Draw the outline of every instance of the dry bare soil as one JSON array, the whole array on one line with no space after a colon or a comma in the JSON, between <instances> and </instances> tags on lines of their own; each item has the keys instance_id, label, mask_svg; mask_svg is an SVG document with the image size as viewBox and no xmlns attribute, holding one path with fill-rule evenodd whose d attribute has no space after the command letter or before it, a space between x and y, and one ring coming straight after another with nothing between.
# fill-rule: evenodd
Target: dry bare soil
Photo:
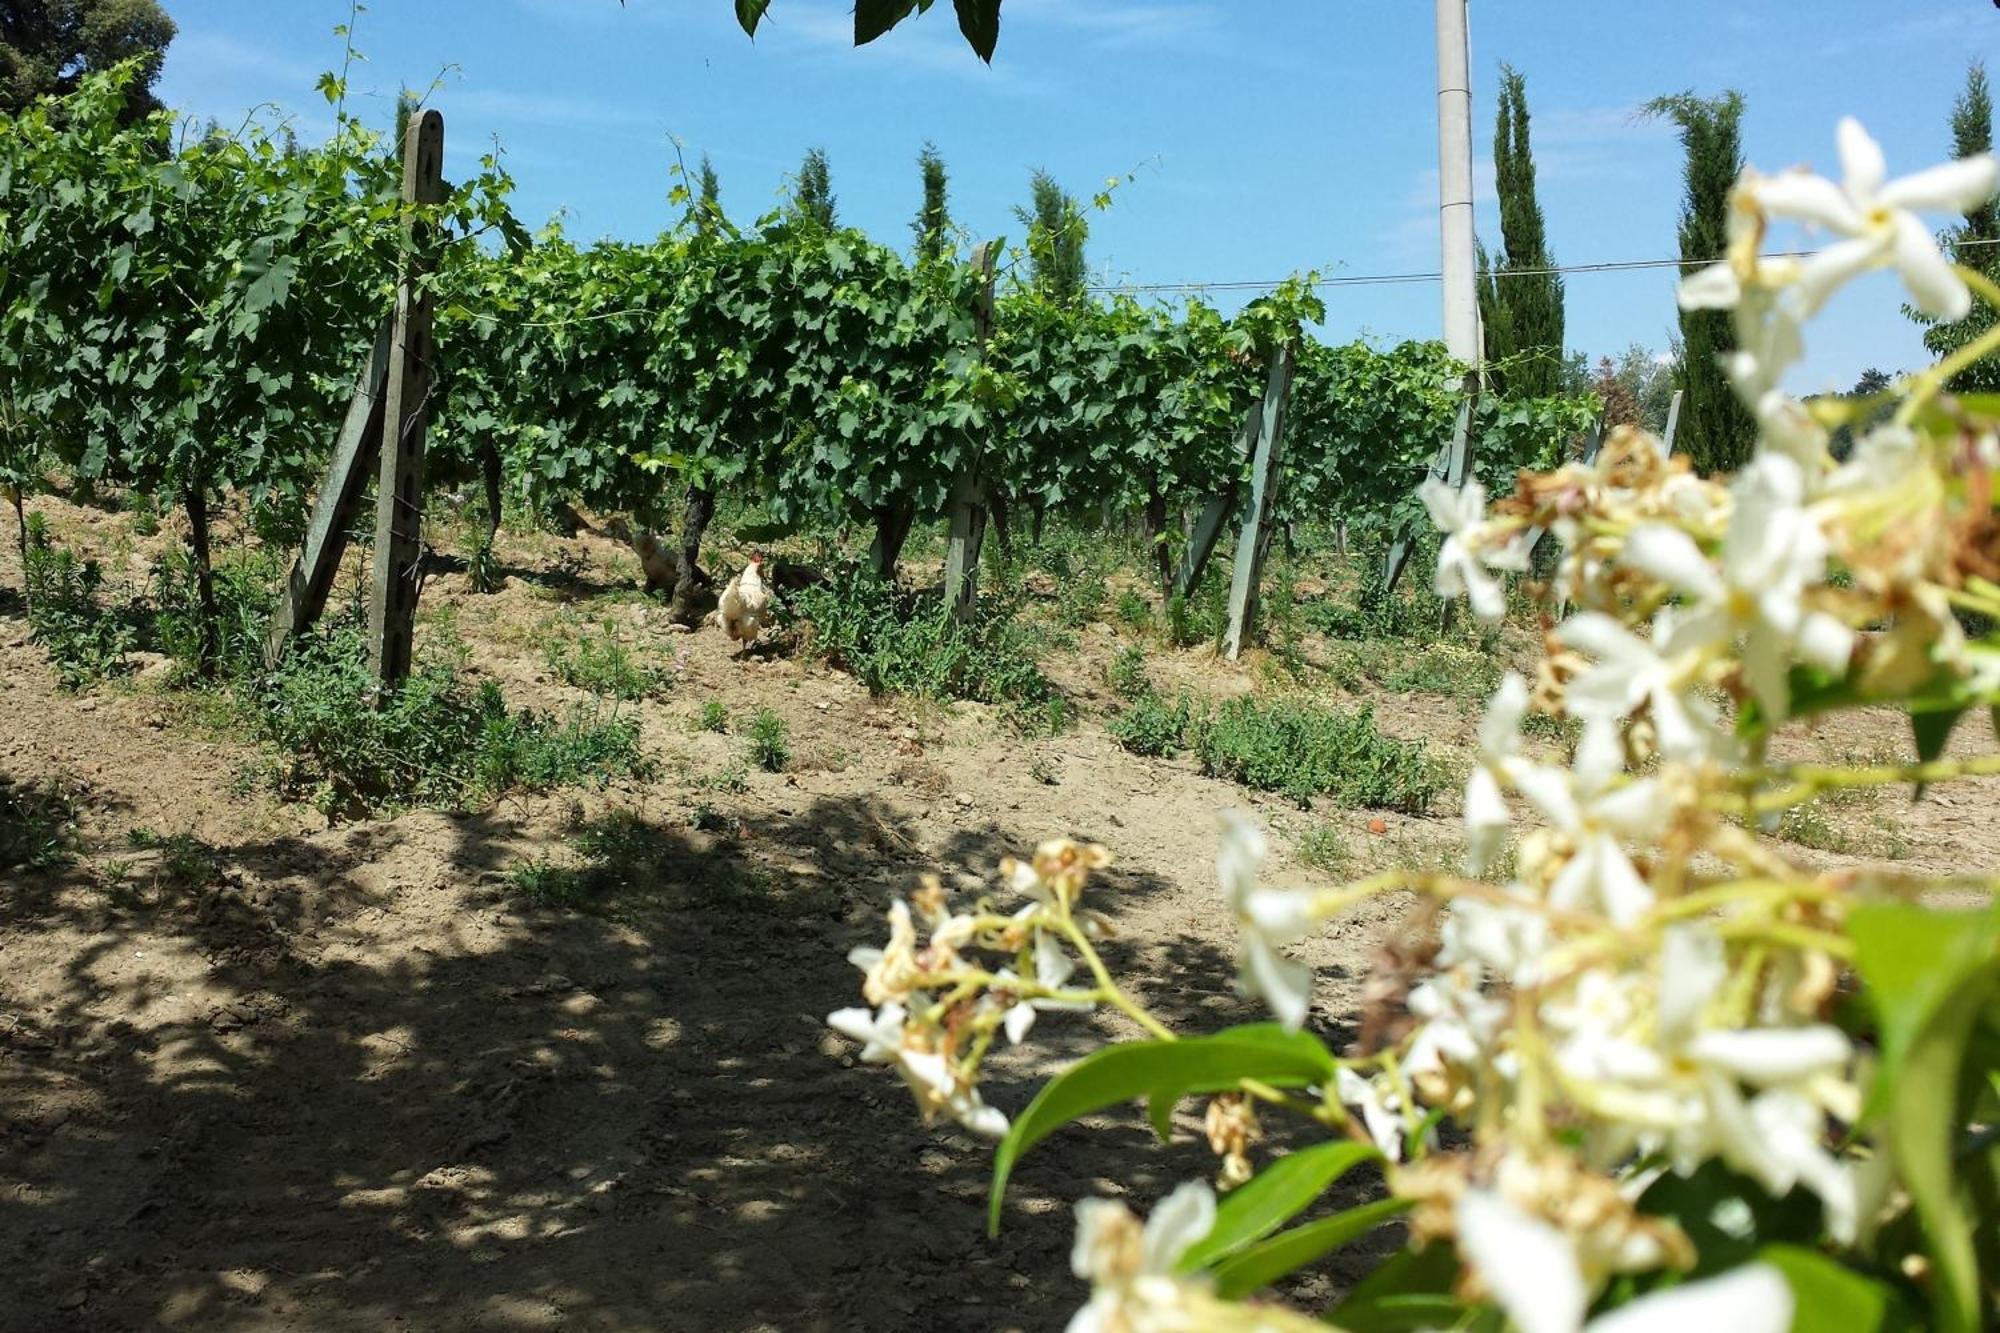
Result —
<instances>
[{"instance_id":1,"label":"dry bare soil","mask_svg":"<svg viewBox=\"0 0 2000 1333\"><path fill-rule=\"evenodd\" d=\"M1171 762L1131 756L1105 733L1105 667L1121 640L1098 624L1049 665L1084 717L1060 738L1024 740L995 708L874 699L849 678L792 653L735 655L717 630L672 634L662 608L618 593L637 581L630 553L598 538L503 537L507 585L481 597L448 572L427 587L424 636L453 632L513 702L560 710L586 697L551 677L542 647L565 607L602 619L673 674L663 698L638 704L656 777L499 803L486 811L331 823L308 806L279 804L241 778L257 751L212 723L215 710L142 680L62 694L10 595L0 602L0 777L82 784L81 854L69 868L0 884L0 1329L1058 1329L1084 1293L1067 1268L1071 1203L1084 1193L1129 1190L1140 1205L1211 1165L1189 1104L1174 1143L1160 1148L1130 1112L1062 1133L1025 1159L997 1240L983 1231L989 1148L919 1124L898 1084L824 1029L823 1015L857 999L848 948L880 937L884 906L928 872L969 889L1004 855L1061 834L1102 841L1117 857L1096 898L1120 927L1112 962L1156 1011L1193 1030L1257 1017L1232 989L1231 935L1212 882L1215 812L1246 805L1279 830L1273 877L1302 880L1289 840L1330 821L1361 866L1452 853L1454 803L1425 819L1328 808L1307 814ZM1920 869L1993 864L2000 802L1990 786L1825 810L1799 856L1902 855ZM640 820L638 884L581 910L527 904L509 872L538 857L561 863L574 828L615 809ZM1337 1045L1347 1041L1371 955L1411 907L1390 900L1306 946L1322 977L1311 1023ZM1018 1113L1040 1077L1122 1029L1115 1019L1049 1018L993 1071L988 1099ZM744 740L692 725L711 697L739 718L766 706L789 721L796 757L788 771L717 782L741 761ZM133 539L123 517L43 500L57 535L103 557L115 578L137 578L169 537ZM1466 700L1413 695L1377 700L1384 728L1462 754L1473 726ZM1151 646L1158 679L1218 694L1267 687L1268 667ZM191 835L213 852L199 888L170 873L163 850L133 850L131 830ZM1836 755L1901 744L1886 722L1866 718L1809 745ZM1367 1253L1342 1257L1289 1294L1324 1303ZM0 559L0 587L19 586L10 541Z\"/></svg>"}]
</instances>

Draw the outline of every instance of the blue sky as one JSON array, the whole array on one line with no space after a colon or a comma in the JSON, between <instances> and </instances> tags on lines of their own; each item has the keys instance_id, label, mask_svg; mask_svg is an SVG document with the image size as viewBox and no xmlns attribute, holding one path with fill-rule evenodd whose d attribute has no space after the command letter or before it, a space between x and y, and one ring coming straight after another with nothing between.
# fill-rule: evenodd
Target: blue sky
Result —
<instances>
[{"instance_id":1,"label":"blue sky","mask_svg":"<svg viewBox=\"0 0 2000 1333\"><path fill-rule=\"evenodd\" d=\"M669 221L670 136L714 159L730 214L745 222L775 205L806 147L826 148L843 221L905 246L919 191L914 156L928 137L951 168L953 215L976 236L1022 233L1011 212L1038 166L1082 196L1125 176L1109 211L1093 215L1089 262L1100 281L1156 283L1270 280L1310 267L1341 276L1435 270L1437 250L1432 6L1424 0L1006 0L1000 53L988 69L959 41L947 4L859 52L848 46L849 8L835 0L778 0L754 45L736 29L724 0L377 0L358 22L355 93L386 122L396 87L440 85L452 156L462 162L497 138L520 185L516 208L533 221L564 209L573 236L647 237ZM1527 75L1542 202L1557 260L1578 263L1674 256L1680 149L1667 127L1634 119L1633 107L1660 92L1742 90L1747 157L1767 169L1803 162L1832 171L1834 122L1855 113L1884 144L1894 174L1943 158L1948 111L1972 56L2000 67L2000 13L1989 0L1695 0L1650 4L1471 0L1481 236L1498 240L1488 163L1498 62L1510 61ZM158 89L169 105L235 124L252 104L275 103L308 138L327 125L312 79L339 61L347 0L165 0L181 28ZM1846 293L1812 330L1798 389L1846 388L1866 365L1906 369L1924 361L1916 330L1900 315L1893 278L1876 274ZM1637 342L1663 348L1674 325L1670 271L1570 277L1568 342L1594 356ZM1324 337L1429 338L1441 327L1436 284L1333 288Z\"/></svg>"}]
</instances>

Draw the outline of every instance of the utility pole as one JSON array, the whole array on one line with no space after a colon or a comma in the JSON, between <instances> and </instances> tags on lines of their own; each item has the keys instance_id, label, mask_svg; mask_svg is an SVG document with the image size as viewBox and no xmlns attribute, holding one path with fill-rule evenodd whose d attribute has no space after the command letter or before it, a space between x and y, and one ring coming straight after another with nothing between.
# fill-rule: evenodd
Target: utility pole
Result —
<instances>
[{"instance_id":1,"label":"utility pole","mask_svg":"<svg viewBox=\"0 0 2000 1333\"><path fill-rule=\"evenodd\" d=\"M1436 0L1437 82L1444 336L1450 354L1468 366L1476 366L1481 356L1476 280L1467 0Z\"/></svg>"},{"instance_id":2,"label":"utility pole","mask_svg":"<svg viewBox=\"0 0 2000 1333\"><path fill-rule=\"evenodd\" d=\"M1429 470L1429 477L1461 489L1472 472L1472 421L1482 350L1477 294L1472 172L1468 0L1436 0L1437 78L1443 324L1447 351L1470 369L1464 381L1452 436L1441 444ZM1394 589L1413 550L1412 534L1406 529L1391 544L1383 570L1385 587Z\"/></svg>"}]
</instances>

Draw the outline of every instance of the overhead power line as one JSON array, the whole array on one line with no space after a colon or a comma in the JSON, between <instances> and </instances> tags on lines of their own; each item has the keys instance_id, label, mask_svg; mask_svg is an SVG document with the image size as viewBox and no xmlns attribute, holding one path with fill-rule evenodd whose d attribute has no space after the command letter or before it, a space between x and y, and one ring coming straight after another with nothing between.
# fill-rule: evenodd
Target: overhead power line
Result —
<instances>
[{"instance_id":1,"label":"overhead power line","mask_svg":"<svg viewBox=\"0 0 2000 1333\"><path fill-rule=\"evenodd\" d=\"M1675 258L1610 261L1491 271L1498 278L1627 272L1680 268L1692 262ZM1103 284L1089 286L1090 291L1109 294L1184 293L1274 289L1289 279L1262 281L1179 282L1139 284ZM1316 287L1388 286L1439 282L1443 276L1439 271L1329 276L1315 281ZM1958 249L2000 245L2000 240L1974 239L1957 242ZM1767 254L1763 258L1806 258L1816 251L1792 251Z\"/></svg>"}]
</instances>

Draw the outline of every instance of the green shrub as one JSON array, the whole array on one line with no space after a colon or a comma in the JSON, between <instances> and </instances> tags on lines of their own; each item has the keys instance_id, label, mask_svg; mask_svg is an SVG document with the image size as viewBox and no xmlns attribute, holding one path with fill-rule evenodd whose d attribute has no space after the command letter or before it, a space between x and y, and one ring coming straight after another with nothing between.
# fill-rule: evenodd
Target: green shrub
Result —
<instances>
[{"instance_id":1,"label":"green shrub","mask_svg":"<svg viewBox=\"0 0 2000 1333\"><path fill-rule=\"evenodd\" d=\"M1109 684L1118 697L1134 702L1153 691L1145 669L1145 653L1138 645L1128 645L1113 660L1108 672Z\"/></svg>"},{"instance_id":2,"label":"green shrub","mask_svg":"<svg viewBox=\"0 0 2000 1333\"><path fill-rule=\"evenodd\" d=\"M1227 700L1193 729L1193 747L1208 774L1226 777L1256 789L1285 793L1304 807L1314 795L1328 795L1343 803L1422 812L1445 783L1445 773L1421 743L1402 742L1380 734L1370 708L1348 713L1307 699L1288 697L1269 700L1245 697Z\"/></svg>"},{"instance_id":3,"label":"green shrub","mask_svg":"<svg viewBox=\"0 0 2000 1333\"><path fill-rule=\"evenodd\" d=\"M476 594L484 595L498 591L504 581L498 557L489 533L483 526L474 530L466 540L464 549L468 586Z\"/></svg>"},{"instance_id":4,"label":"green shrub","mask_svg":"<svg viewBox=\"0 0 2000 1333\"><path fill-rule=\"evenodd\" d=\"M1135 590L1128 587L1120 591L1115 601L1114 610L1119 621L1132 630L1143 630L1149 627L1152 621L1152 613L1149 603Z\"/></svg>"},{"instance_id":5,"label":"green shrub","mask_svg":"<svg viewBox=\"0 0 2000 1333\"><path fill-rule=\"evenodd\" d=\"M149 537L157 534L160 527L160 515L158 506L151 492L135 489L126 492L123 498L123 506L131 516L131 531L139 537Z\"/></svg>"},{"instance_id":6,"label":"green shrub","mask_svg":"<svg viewBox=\"0 0 2000 1333\"><path fill-rule=\"evenodd\" d=\"M547 661L553 673L565 683L601 696L632 701L652 697L666 691L669 674L657 666L639 661L625 644L617 639L614 626L607 621L595 634L587 630L555 639L547 648Z\"/></svg>"},{"instance_id":7,"label":"green shrub","mask_svg":"<svg viewBox=\"0 0 2000 1333\"><path fill-rule=\"evenodd\" d=\"M123 670L122 657L136 645L137 637L127 609L110 609L99 601L104 575L96 560L79 560L73 552L53 545L41 514L30 514L27 529L28 546L24 573L31 638L47 652L62 689L76 691Z\"/></svg>"},{"instance_id":8,"label":"green shrub","mask_svg":"<svg viewBox=\"0 0 2000 1333\"><path fill-rule=\"evenodd\" d=\"M852 571L796 593L789 599L790 615L812 625L811 650L851 672L872 692L974 700L980 702L1042 704L1055 692L1036 662L1043 641L1017 618L1018 602L998 595L983 596L973 617L960 623L937 598L908 595L866 571Z\"/></svg>"},{"instance_id":9,"label":"green shrub","mask_svg":"<svg viewBox=\"0 0 2000 1333\"><path fill-rule=\"evenodd\" d=\"M1110 723L1108 729L1111 735L1132 752L1151 757L1162 757L1174 754L1187 747L1193 715L1193 703L1185 693L1171 707L1149 690L1134 700L1132 705Z\"/></svg>"},{"instance_id":10,"label":"green shrub","mask_svg":"<svg viewBox=\"0 0 2000 1333\"><path fill-rule=\"evenodd\" d=\"M433 655L378 706L361 634L350 629L328 632L299 645L279 669L245 683L242 690L244 710L260 737L278 752L273 778L282 795L309 798L331 812L427 805L456 810L482 804L511 789L538 790L605 780L616 774L646 771L636 718L580 710L562 722L533 711L509 712L497 685L489 681L472 687L455 661Z\"/></svg>"},{"instance_id":11,"label":"green shrub","mask_svg":"<svg viewBox=\"0 0 2000 1333\"><path fill-rule=\"evenodd\" d=\"M82 805L77 792L67 784L52 778L37 784L22 784L0 774L0 870L42 870L64 865L72 858Z\"/></svg>"},{"instance_id":12,"label":"green shrub","mask_svg":"<svg viewBox=\"0 0 2000 1333\"><path fill-rule=\"evenodd\" d=\"M711 698L703 701L697 721L698 728L703 731L715 733L727 733L729 717L728 709L720 699Z\"/></svg>"},{"instance_id":13,"label":"green shrub","mask_svg":"<svg viewBox=\"0 0 2000 1333\"><path fill-rule=\"evenodd\" d=\"M1413 656L1388 666L1382 677L1383 683L1391 691L1433 693L1469 700L1485 700L1498 687L1501 671L1493 655L1450 644L1432 644Z\"/></svg>"},{"instance_id":14,"label":"green shrub","mask_svg":"<svg viewBox=\"0 0 2000 1333\"><path fill-rule=\"evenodd\" d=\"M284 572L277 553L258 551L215 563L210 582L216 606L217 669L224 679L239 680L264 670L265 642ZM184 681L198 673L203 635L203 623L195 565L185 551L175 547L164 556L153 575L151 631L152 644L176 662L176 675Z\"/></svg>"},{"instance_id":15,"label":"green shrub","mask_svg":"<svg viewBox=\"0 0 2000 1333\"><path fill-rule=\"evenodd\" d=\"M750 759L758 766L770 772L781 771L790 760L789 729L784 719L766 707L759 710L753 717L747 730Z\"/></svg>"}]
</instances>

